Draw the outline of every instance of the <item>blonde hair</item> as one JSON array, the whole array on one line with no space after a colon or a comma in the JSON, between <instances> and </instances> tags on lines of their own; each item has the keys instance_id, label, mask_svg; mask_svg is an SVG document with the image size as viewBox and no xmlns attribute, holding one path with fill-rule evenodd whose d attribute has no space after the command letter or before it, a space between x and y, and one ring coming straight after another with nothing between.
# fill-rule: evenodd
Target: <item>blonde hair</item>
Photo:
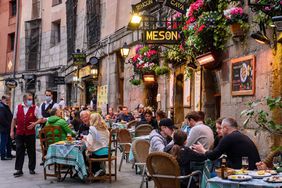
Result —
<instances>
[{"instance_id":1,"label":"blonde hair","mask_svg":"<svg viewBox=\"0 0 282 188\"><path fill-rule=\"evenodd\" d=\"M107 124L105 122L102 117L99 113L93 113L92 115L91 113L90 120L90 126L96 126L94 127L98 130L107 130L108 128Z\"/></svg>"}]
</instances>

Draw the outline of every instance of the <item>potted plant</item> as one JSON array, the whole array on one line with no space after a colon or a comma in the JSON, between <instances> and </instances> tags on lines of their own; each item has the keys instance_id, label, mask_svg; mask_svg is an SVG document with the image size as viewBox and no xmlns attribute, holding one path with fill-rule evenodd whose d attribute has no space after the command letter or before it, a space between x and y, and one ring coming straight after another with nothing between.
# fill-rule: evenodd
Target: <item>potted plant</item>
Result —
<instances>
[{"instance_id":1,"label":"potted plant","mask_svg":"<svg viewBox=\"0 0 282 188\"><path fill-rule=\"evenodd\" d=\"M162 66L160 66L156 67L155 72L156 75L158 76L168 74L170 73L170 68L168 66L164 65Z\"/></svg>"},{"instance_id":2,"label":"potted plant","mask_svg":"<svg viewBox=\"0 0 282 188\"><path fill-rule=\"evenodd\" d=\"M244 35L249 28L248 19L248 15L243 12L243 8L241 7L233 7L224 11L224 15L227 20L227 24L230 25L230 29L233 35L233 37L239 37L244 36Z\"/></svg>"},{"instance_id":3,"label":"potted plant","mask_svg":"<svg viewBox=\"0 0 282 188\"><path fill-rule=\"evenodd\" d=\"M131 77L129 81L131 84L136 86L141 85L141 80L140 79L136 79L134 75L132 76Z\"/></svg>"}]
</instances>

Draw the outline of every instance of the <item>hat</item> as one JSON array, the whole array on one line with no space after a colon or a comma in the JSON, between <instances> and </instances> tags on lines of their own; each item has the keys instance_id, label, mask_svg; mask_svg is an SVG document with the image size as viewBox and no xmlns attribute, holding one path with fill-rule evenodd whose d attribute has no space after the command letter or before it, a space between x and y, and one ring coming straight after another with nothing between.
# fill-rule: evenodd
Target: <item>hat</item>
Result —
<instances>
[{"instance_id":1,"label":"hat","mask_svg":"<svg viewBox=\"0 0 282 188\"><path fill-rule=\"evenodd\" d=\"M161 119L159 124L160 128L161 126L165 126L171 129L177 129L177 128L174 124L172 120L168 118L163 118L165 119Z\"/></svg>"}]
</instances>

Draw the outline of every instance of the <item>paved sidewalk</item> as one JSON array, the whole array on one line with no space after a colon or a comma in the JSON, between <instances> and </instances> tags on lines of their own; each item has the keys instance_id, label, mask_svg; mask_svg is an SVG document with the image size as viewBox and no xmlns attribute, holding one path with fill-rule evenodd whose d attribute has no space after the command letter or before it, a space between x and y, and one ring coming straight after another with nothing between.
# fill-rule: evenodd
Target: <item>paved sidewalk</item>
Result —
<instances>
[{"instance_id":1,"label":"paved sidewalk","mask_svg":"<svg viewBox=\"0 0 282 188\"><path fill-rule=\"evenodd\" d=\"M121 172L118 172L117 181L113 181L111 185L108 181L100 182L95 182L91 184L87 184L83 183L78 179L72 179L67 177L64 182L58 182L55 178L51 177L47 177L47 180L44 180L43 175L43 167L39 166L41 155L40 150L38 145L37 150L37 165L35 170L37 175L30 175L28 168L28 158L26 154L25 161L23 170L24 174L22 177L14 178L13 173L15 172L14 167L15 163L15 159L8 161L0 161L0 188L60 188L70 188L85 187L94 188L92 187L99 188L116 188L120 187L125 188L140 188L141 176L135 174L135 170L130 167L133 165L124 162L122 167ZM153 188L153 182L149 182L149 188ZM145 183L143 187L145 188Z\"/></svg>"}]
</instances>

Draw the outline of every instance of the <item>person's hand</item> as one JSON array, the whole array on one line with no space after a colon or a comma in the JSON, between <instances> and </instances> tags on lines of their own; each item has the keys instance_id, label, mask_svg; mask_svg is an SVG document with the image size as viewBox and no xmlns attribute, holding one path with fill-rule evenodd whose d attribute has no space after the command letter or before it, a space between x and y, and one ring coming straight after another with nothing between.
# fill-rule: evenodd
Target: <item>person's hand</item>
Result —
<instances>
[{"instance_id":1,"label":"person's hand","mask_svg":"<svg viewBox=\"0 0 282 188\"><path fill-rule=\"evenodd\" d=\"M11 131L10 134L11 139L14 139L14 131Z\"/></svg>"},{"instance_id":2,"label":"person's hand","mask_svg":"<svg viewBox=\"0 0 282 188\"><path fill-rule=\"evenodd\" d=\"M35 122L31 122L31 123L28 127L27 125L27 129L31 130L32 129L36 126L36 123Z\"/></svg>"},{"instance_id":3,"label":"person's hand","mask_svg":"<svg viewBox=\"0 0 282 188\"><path fill-rule=\"evenodd\" d=\"M257 169L260 170L267 170L267 167L265 163L261 161L259 162L257 162L256 165Z\"/></svg>"},{"instance_id":4,"label":"person's hand","mask_svg":"<svg viewBox=\"0 0 282 188\"><path fill-rule=\"evenodd\" d=\"M199 143L197 144L193 144L192 146L192 150L198 153L204 154L206 151L206 150L203 146L203 145Z\"/></svg>"}]
</instances>

